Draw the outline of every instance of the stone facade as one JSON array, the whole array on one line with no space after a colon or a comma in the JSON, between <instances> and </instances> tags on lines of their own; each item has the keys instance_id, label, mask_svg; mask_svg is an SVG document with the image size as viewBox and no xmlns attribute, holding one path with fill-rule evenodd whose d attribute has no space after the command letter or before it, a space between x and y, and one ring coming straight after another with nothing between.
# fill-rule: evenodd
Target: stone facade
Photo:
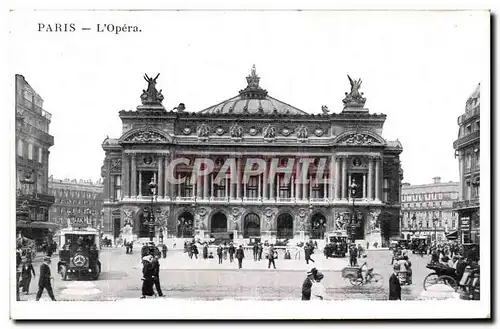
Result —
<instances>
[{"instance_id":1,"label":"stone facade","mask_svg":"<svg viewBox=\"0 0 500 329\"><path fill-rule=\"evenodd\" d=\"M454 205L454 210L459 214L459 240L465 243L479 243L480 229L480 205L479 201L480 193L480 83L467 101L465 113L458 117L459 132L458 138L454 143L455 154L459 161L460 182L459 189L459 198Z\"/></svg>"},{"instance_id":2,"label":"stone facade","mask_svg":"<svg viewBox=\"0 0 500 329\"><path fill-rule=\"evenodd\" d=\"M458 215L453 210L453 203L458 200L459 186L459 182L441 182L440 177L435 177L434 182L430 184L412 185L406 183L402 185L401 209L402 213L401 226L402 235L406 240L412 236L426 236L432 241L446 241L446 235L451 234L458 229Z\"/></svg>"},{"instance_id":3,"label":"stone facade","mask_svg":"<svg viewBox=\"0 0 500 329\"><path fill-rule=\"evenodd\" d=\"M29 214L24 218L32 222L47 222L49 219L49 210L54 201L54 197L48 193L48 182L49 148L54 145L54 138L49 133L49 127L51 120L51 114L43 109L43 100L29 84L22 75L15 74L15 81L16 128L16 202L18 207L23 203L29 208Z\"/></svg>"},{"instance_id":4,"label":"stone facade","mask_svg":"<svg viewBox=\"0 0 500 329\"><path fill-rule=\"evenodd\" d=\"M261 87L254 67L247 79L247 87L234 97L198 112L185 111L185 105L181 104L172 111L166 111L161 104L163 97L155 88L156 80L145 77L149 88L143 92L142 103L135 111L120 111L124 134L118 138L106 138L102 145L105 155L102 171L104 182L104 215L105 227L116 235L126 222L132 225L136 237L148 237L147 218L152 204L158 224L168 236L189 237L196 235L207 237L225 233L240 239L259 237L264 240L309 238L322 239L329 233L342 232L349 234L355 239L387 244L391 237L399 235L400 187L402 172L399 156L402 151L400 141L387 141L381 136L386 116L382 114L372 114L363 106L365 99L357 91L361 82L354 87L351 80L351 93L345 98L342 113L330 113L324 105L322 114L310 114L272 97ZM209 159L207 166L202 165L197 169L213 167L210 175L196 175L193 167L197 168L200 158ZM255 162L261 171L247 176L248 169L254 169ZM184 179L182 184L173 183L169 176L173 167L173 179ZM228 174L223 179L216 180L220 172ZM150 189L149 182L155 182L155 190Z\"/></svg>"},{"instance_id":5,"label":"stone facade","mask_svg":"<svg viewBox=\"0 0 500 329\"><path fill-rule=\"evenodd\" d=\"M69 218L72 216L83 218L91 226L97 228L101 224L103 200L103 186L101 181L94 182L90 180L63 179L54 179L51 175L49 178L49 193L56 199L50 210L50 221L59 225L61 228L68 227Z\"/></svg>"}]
</instances>

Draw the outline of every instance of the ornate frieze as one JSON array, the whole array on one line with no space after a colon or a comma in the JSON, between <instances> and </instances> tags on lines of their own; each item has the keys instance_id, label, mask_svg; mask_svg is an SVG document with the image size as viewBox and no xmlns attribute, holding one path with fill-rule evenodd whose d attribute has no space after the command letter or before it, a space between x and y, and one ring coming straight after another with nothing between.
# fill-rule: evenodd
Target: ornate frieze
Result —
<instances>
[{"instance_id":1,"label":"ornate frieze","mask_svg":"<svg viewBox=\"0 0 500 329\"><path fill-rule=\"evenodd\" d=\"M313 132L315 136L320 137L322 137L323 136L325 132L321 127L316 127L318 128L315 128Z\"/></svg>"},{"instance_id":2,"label":"ornate frieze","mask_svg":"<svg viewBox=\"0 0 500 329\"><path fill-rule=\"evenodd\" d=\"M225 129L221 126L220 126L215 129L215 133L219 136L221 136L225 133Z\"/></svg>"},{"instance_id":3,"label":"ornate frieze","mask_svg":"<svg viewBox=\"0 0 500 329\"><path fill-rule=\"evenodd\" d=\"M252 136L254 136L258 134L259 130L259 129L254 126L253 126L249 128L249 134Z\"/></svg>"},{"instance_id":4,"label":"ornate frieze","mask_svg":"<svg viewBox=\"0 0 500 329\"><path fill-rule=\"evenodd\" d=\"M155 131L150 130L147 128L142 128L133 133L129 136L125 138L124 142L133 143L165 143L169 142L169 141L166 137L159 133Z\"/></svg>"},{"instance_id":5,"label":"ornate frieze","mask_svg":"<svg viewBox=\"0 0 500 329\"><path fill-rule=\"evenodd\" d=\"M350 133L352 134L348 134L337 141L337 143L341 144L354 145L365 145L380 144L380 142L372 136L369 135L364 133Z\"/></svg>"},{"instance_id":6,"label":"ornate frieze","mask_svg":"<svg viewBox=\"0 0 500 329\"><path fill-rule=\"evenodd\" d=\"M308 136L308 130L306 126L302 125L298 127L297 132L297 138L300 142L304 142L307 140Z\"/></svg>"},{"instance_id":7,"label":"ornate frieze","mask_svg":"<svg viewBox=\"0 0 500 329\"><path fill-rule=\"evenodd\" d=\"M271 142L269 141L274 141L276 137L276 129L274 126L270 125L266 126L263 131L265 140Z\"/></svg>"},{"instance_id":8,"label":"ornate frieze","mask_svg":"<svg viewBox=\"0 0 500 329\"><path fill-rule=\"evenodd\" d=\"M292 133L292 129L288 128L289 127L285 127L281 130L281 134L286 137L290 136Z\"/></svg>"},{"instance_id":9,"label":"ornate frieze","mask_svg":"<svg viewBox=\"0 0 500 329\"><path fill-rule=\"evenodd\" d=\"M230 134L232 139L238 140L242 138L243 134L243 129L240 125L236 124L230 128Z\"/></svg>"}]
</instances>

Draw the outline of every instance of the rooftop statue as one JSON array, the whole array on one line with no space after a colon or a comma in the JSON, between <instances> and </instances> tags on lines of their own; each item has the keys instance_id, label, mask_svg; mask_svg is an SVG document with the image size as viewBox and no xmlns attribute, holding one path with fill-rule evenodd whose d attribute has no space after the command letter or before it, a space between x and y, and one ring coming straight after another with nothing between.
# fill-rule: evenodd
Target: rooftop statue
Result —
<instances>
[{"instance_id":1,"label":"rooftop statue","mask_svg":"<svg viewBox=\"0 0 500 329\"><path fill-rule=\"evenodd\" d=\"M143 90L143 94L141 96L142 105L160 104L164 98L161 92L163 90L157 91L156 86L156 81L160 74L158 73L156 77L154 79L149 77L146 73L143 78L148 82L148 86L147 90Z\"/></svg>"},{"instance_id":2,"label":"rooftop statue","mask_svg":"<svg viewBox=\"0 0 500 329\"><path fill-rule=\"evenodd\" d=\"M352 107L363 107L367 99L363 97L363 93L360 93L359 90L361 86L362 81L360 77L358 80L354 80L348 75L347 75L350 82L351 88L351 89L350 93L345 93L346 97L343 100L344 105L345 103L345 107L351 106Z\"/></svg>"}]
</instances>

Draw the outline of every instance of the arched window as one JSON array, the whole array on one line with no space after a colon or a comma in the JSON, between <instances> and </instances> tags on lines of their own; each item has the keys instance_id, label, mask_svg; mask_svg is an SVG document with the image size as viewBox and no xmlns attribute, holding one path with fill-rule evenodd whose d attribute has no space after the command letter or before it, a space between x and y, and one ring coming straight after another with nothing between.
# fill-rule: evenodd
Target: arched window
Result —
<instances>
[{"instance_id":1,"label":"arched window","mask_svg":"<svg viewBox=\"0 0 500 329\"><path fill-rule=\"evenodd\" d=\"M278 216L277 221L277 238L284 239L289 239L293 238L293 218L291 214L287 213L283 213Z\"/></svg>"},{"instance_id":2,"label":"arched window","mask_svg":"<svg viewBox=\"0 0 500 329\"><path fill-rule=\"evenodd\" d=\"M257 236L261 236L260 227L260 218L257 214L253 213L250 213L245 216L244 221L244 226L243 237L246 238Z\"/></svg>"},{"instance_id":3,"label":"arched window","mask_svg":"<svg viewBox=\"0 0 500 329\"><path fill-rule=\"evenodd\" d=\"M194 235L194 216L192 213L188 212L184 212L179 215L177 222L177 237L182 238L192 238Z\"/></svg>"},{"instance_id":4,"label":"arched window","mask_svg":"<svg viewBox=\"0 0 500 329\"><path fill-rule=\"evenodd\" d=\"M313 239L323 239L325 234L326 229L327 221L324 215L320 213L316 213L311 217L310 234L310 238Z\"/></svg>"}]
</instances>

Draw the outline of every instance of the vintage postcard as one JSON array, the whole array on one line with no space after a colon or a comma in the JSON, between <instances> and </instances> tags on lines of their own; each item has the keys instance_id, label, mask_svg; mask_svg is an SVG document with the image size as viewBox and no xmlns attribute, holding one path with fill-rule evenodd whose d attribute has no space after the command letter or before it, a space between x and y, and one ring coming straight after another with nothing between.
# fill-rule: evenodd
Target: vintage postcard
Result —
<instances>
[{"instance_id":1,"label":"vintage postcard","mask_svg":"<svg viewBox=\"0 0 500 329\"><path fill-rule=\"evenodd\" d=\"M187 10L16 10L9 12L8 68L12 106L4 110L10 119L11 174L11 222L10 310L12 319L350 319L491 318L490 235L490 12L483 11Z\"/></svg>"}]
</instances>

